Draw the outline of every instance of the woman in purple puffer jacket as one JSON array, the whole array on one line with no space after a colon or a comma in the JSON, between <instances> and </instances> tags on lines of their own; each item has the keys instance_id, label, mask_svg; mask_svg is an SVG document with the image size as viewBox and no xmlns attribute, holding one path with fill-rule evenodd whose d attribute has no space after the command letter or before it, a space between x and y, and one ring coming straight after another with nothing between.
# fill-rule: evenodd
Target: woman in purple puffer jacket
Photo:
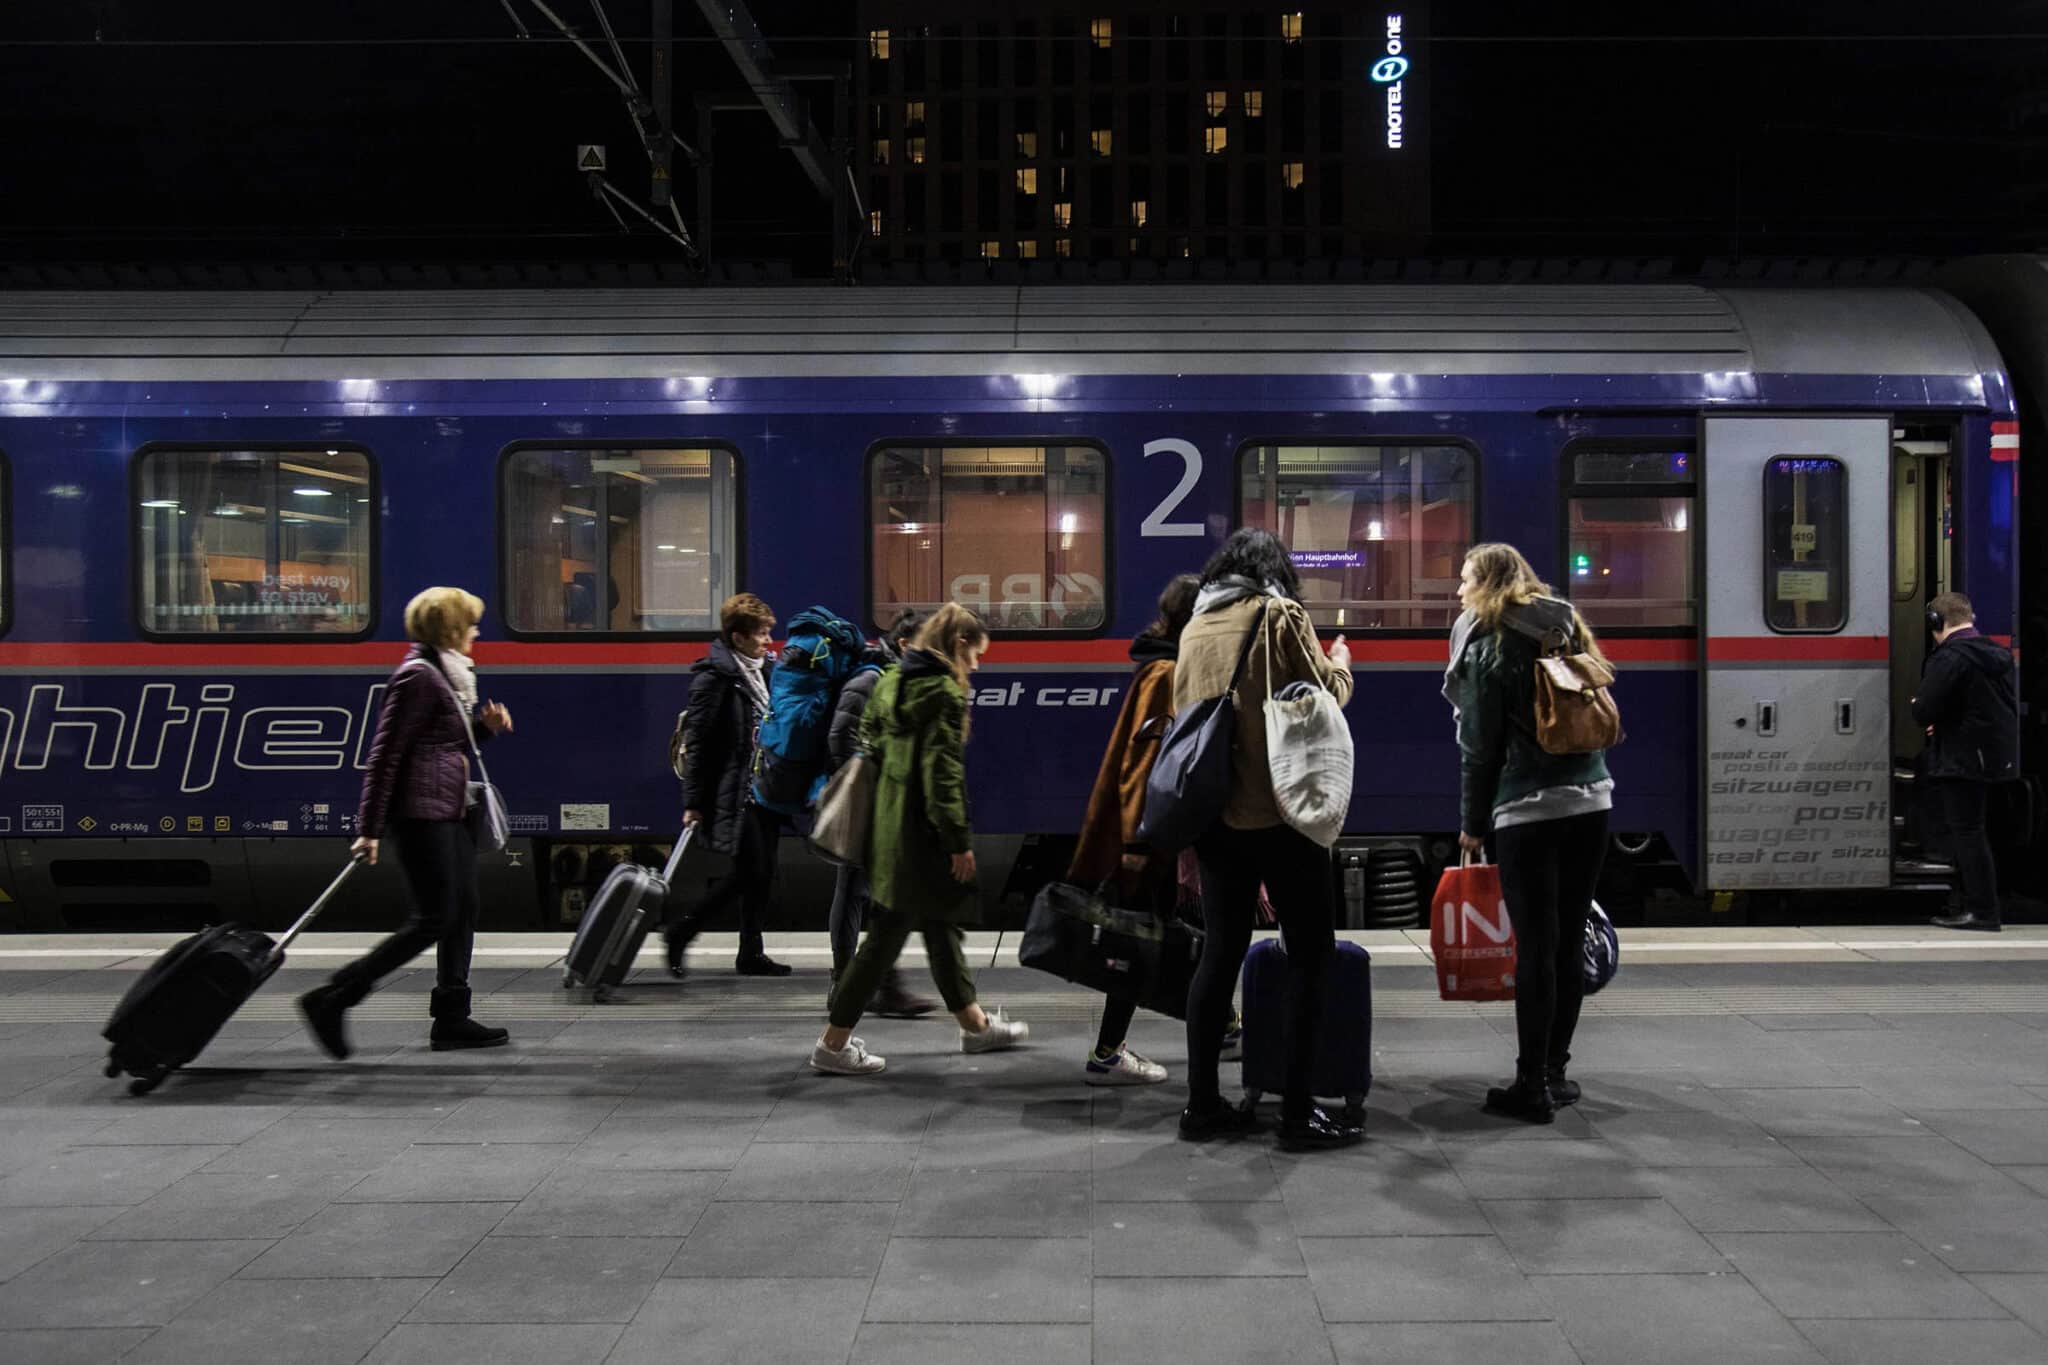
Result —
<instances>
[{"instance_id":1,"label":"woman in purple puffer jacket","mask_svg":"<svg viewBox=\"0 0 2048 1365\"><path fill-rule=\"evenodd\" d=\"M298 1001L319 1045L339 1060L350 1055L345 1012L370 994L377 981L437 944L437 983L431 995L431 1047L436 1050L499 1046L508 1041L508 1032L473 1021L468 977L478 910L475 841L465 818L469 798L470 746L512 729L511 715L501 703L479 703L471 652L485 604L473 594L453 587L434 587L414 596L403 615L407 634L415 643L388 683L363 782L354 851L373 865L388 833L414 899L413 913L398 931Z\"/></svg>"}]
</instances>

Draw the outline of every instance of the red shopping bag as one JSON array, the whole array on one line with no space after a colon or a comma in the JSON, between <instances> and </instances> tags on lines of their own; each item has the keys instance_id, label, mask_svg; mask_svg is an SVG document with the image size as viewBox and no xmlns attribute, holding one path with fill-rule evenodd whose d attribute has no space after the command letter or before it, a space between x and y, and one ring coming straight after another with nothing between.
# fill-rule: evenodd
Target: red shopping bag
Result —
<instances>
[{"instance_id":1,"label":"red shopping bag","mask_svg":"<svg viewBox=\"0 0 2048 1365\"><path fill-rule=\"evenodd\" d=\"M1431 945L1442 1000L1492 1001L1513 1000L1516 946L1497 867L1482 860L1445 869L1431 904Z\"/></svg>"}]
</instances>

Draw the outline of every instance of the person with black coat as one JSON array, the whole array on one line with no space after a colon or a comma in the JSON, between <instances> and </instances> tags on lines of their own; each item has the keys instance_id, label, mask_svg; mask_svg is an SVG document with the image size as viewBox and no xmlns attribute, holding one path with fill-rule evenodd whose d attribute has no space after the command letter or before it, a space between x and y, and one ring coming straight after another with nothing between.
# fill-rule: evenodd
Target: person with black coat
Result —
<instances>
[{"instance_id":1,"label":"person with black coat","mask_svg":"<svg viewBox=\"0 0 2048 1365\"><path fill-rule=\"evenodd\" d=\"M1929 739L1924 770L1930 798L1942 816L1962 890L1961 913L1934 918L1933 925L1946 928L1998 933L2002 927L1994 858L1985 823L1990 784L2015 777L2019 743L2013 656L2004 648L1976 631L1973 604L1961 593L1942 593L1929 602L1928 619L1936 641L1911 704L1914 720L1925 727Z\"/></svg>"},{"instance_id":2,"label":"person with black coat","mask_svg":"<svg viewBox=\"0 0 2048 1365\"><path fill-rule=\"evenodd\" d=\"M925 618L913 609L903 607L859 669L841 687L827 731L828 771L837 771L857 755L861 721L883 672L899 663ZM868 877L862 868L842 864L837 870L828 923L833 958L832 977L835 984L854 956L870 906ZM934 1011L936 1003L907 990L898 968L892 966L884 975L872 1011L884 1018L919 1018Z\"/></svg>"},{"instance_id":3,"label":"person with black coat","mask_svg":"<svg viewBox=\"0 0 2048 1365\"><path fill-rule=\"evenodd\" d=\"M700 829L712 849L733 859L732 868L697 905L677 918L664 932L667 967L673 977L685 976L684 954L707 920L738 901L742 925L735 970L743 975L782 976L792 970L765 955L762 932L777 864L782 817L752 801L752 774L759 727L767 712L772 661L769 652L775 620L771 607L752 593L738 593L720 606L720 638L711 643L708 656L694 665L684 724L684 754L681 773L684 827Z\"/></svg>"}]
</instances>

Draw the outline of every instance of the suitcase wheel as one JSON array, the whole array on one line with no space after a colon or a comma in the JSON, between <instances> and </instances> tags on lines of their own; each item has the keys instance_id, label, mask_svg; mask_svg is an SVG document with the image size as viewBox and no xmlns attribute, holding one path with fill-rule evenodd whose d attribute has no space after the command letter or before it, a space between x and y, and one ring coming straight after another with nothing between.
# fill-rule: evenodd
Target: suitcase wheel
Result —
<instances>
[{"instance_id":1,"label":"suitcase wheel","mask_svg":"<svg viewBox=\"0 0 2048 1365\"><path fill-rule=\"evenodd\" d=\"M119 1077L123 1069L119 1062L110 1056L103 1069L103 1075L109 1078Z\"/></svg>"},{"instance_id":2,"label":"suitcase wheel","mask_svg":"<svg viewBox=\"0 0 2048 1365\"><path fill-rule=\"evenodd\" d=\"M1343 1116L1346 1121L1363 1125L1365 1121L1365 1095L1361 1092L1346 1094Z\"/></svg>"},{"instance_id":3,"label":"suitcase wheel","mask_svg":"<svg viewBox=\"0 0 2048 1365\"><path fill-rule=\"evenodd\" d=\"M578 983L578 979L576 973L572 971L565 971L563 978L562 987L566 990L573 989Z\"/></svg>"},{"instance_id":4,"label":"suitcase wheel","mask_svg":"<svg viewBox=\"0 0 2048 1365\"><path fill-rule=\"evenodd\" d=\"M605 1004L613 998L613 987L603 984L598 984L592 988L592 1004Z\"/></svg>"},{"instance_id":5,"label":"suitcase wheel","mask_svg":"<svg viewBox=\"0 0 2048 1365\"><path fill-rule=\"evenodd\" d=\"M168 1068L153 1068L138 1075L129 1083L128 1090L129 1095L138 1097L148 1094L162 1084L169 1074Z\"/></svg>"}]
</instances>

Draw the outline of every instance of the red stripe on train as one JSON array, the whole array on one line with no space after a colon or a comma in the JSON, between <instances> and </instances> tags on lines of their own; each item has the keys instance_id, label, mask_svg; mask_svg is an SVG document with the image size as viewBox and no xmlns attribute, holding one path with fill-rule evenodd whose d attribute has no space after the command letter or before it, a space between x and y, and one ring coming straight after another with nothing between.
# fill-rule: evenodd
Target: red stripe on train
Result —
<instances>
[{"instance_id":1,"label":"red stripe on train","mask_svg":"<svg viewBox=\"0 0 2048 1365\"><path fill-rule=\"evenodd\" d=\"M1714 662L1865 662L1890 660L1890 647L1887 637L1843 636L1793 636L1713 637L1708 641L1708 659Z\"/></svg>"},{"instance_id":2,"label":"red stripe on train","mask_svg":"<svg viewBox=\"0 0 2048 1365\"><path fill-rule=\"evenodd\" d=\"M129 667L145 671L153 667L395 667L408 648L398 640L331 644L287 642L199 644L140 642L0 642L0 667L31 668ZM706 654L708 644L700 641L623 642L611 641L569 642L484 641L476 647L481 666L688 666ZM989 664L1126 664L1131 641L1124 639L995 641L989 655ZM1353 639L1348 642L1357 662L1369 664L1444 664L1447 644L1442 638L1387 639ZM1603 641L1604 650L1619 663L1693 663L1698 657L1697 641L1689 639L1623 639Z\"/></svg>"}]
</instances>

